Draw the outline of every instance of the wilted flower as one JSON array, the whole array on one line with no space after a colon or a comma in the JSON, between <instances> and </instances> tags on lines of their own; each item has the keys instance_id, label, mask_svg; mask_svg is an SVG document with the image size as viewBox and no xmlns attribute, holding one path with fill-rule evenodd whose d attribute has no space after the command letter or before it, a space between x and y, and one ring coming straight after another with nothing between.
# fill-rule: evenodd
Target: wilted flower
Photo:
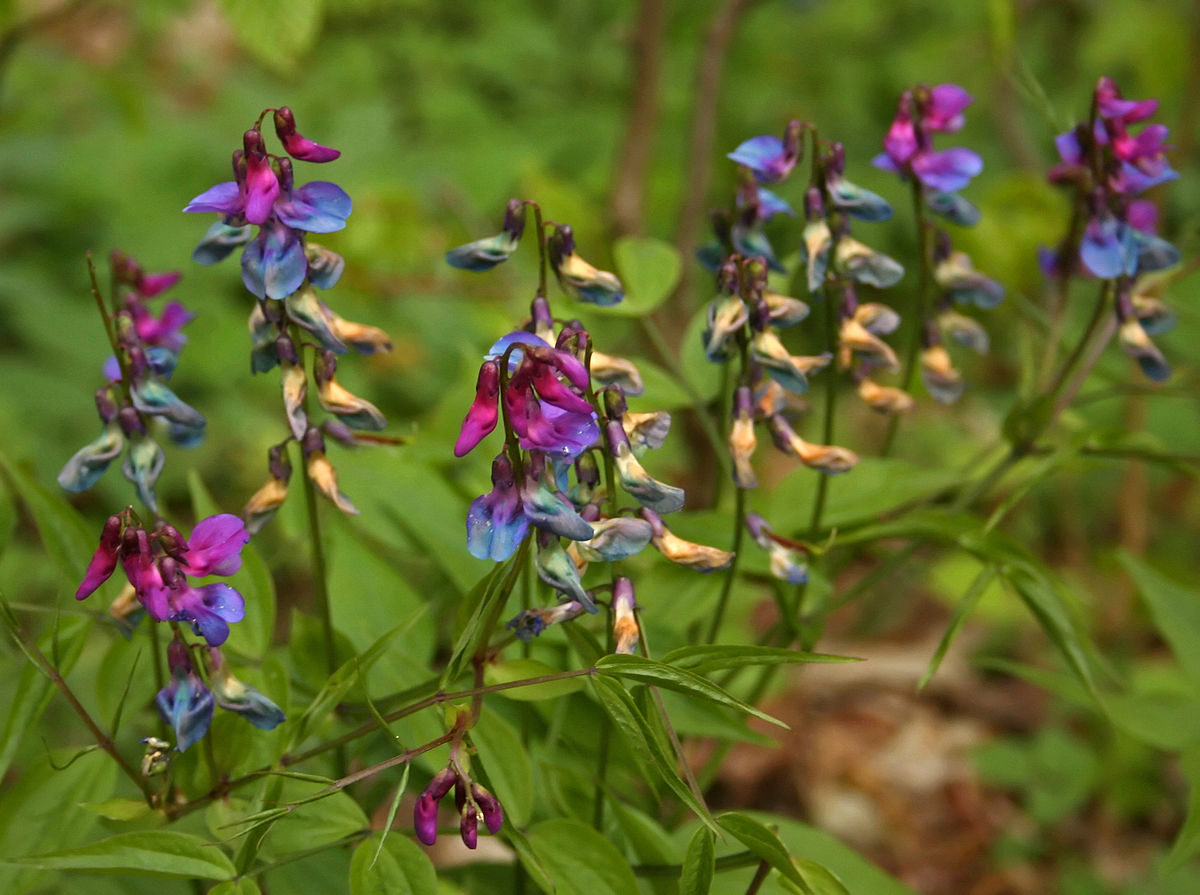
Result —
<instances>
[{"instance_id":1,"label":"wilted flower","mask_svg":"<svg viewBox=\"0 0 1200 895\"><path fill-rule=\"evenodd\" d=\"M526 213L526 204L519 199L511 199L507 206L503 228L499 234L460 246L447 252L445 256L447 263L456 268L477 272L486 271L507 260L516 249L524 232Z\"/></svg>"},{"instance_id":2,"label":"wilted flower","mask_svg":"<svg viewBox=\"0 0 1200 895\"><path fill-rule=\"evenodd\" d=\"M659 515L649 508L643 508L640 513L651 525L653 529L652 544L664 557L673 563L705 572L728 568L734 557L734 553L717 548L688 541L675 535L665 524Z\"/></svg>"},{"instance_id":3,"label":"wilted flower","mask_svg":"<svg viewBox=\"0 0 1200 895\"><path fill-rule=\"evenodd\" d=\"M633 654L639 641L640 631L636 614L637 606L635 601L632 581L628 577L620 576L613 582L612 600L613 620L614 652L621 654Z\"/></svg>"},{"instance_id":4,"label":"wilted flower","mask_svg":"<svg viewBox=\"0 0 1200 895\"><path fill-rule=\"evenodd\" d=\"M808 571L800 549L800 545L774 534L770 526L763 517L756 513L747 513L745 524L756 544L768 551L771 575L775 577L793 584L802 584L808 581Z\"/></svg>"},{"instance_id":5,"label":"wilted flower","mask_svg":"<svg viewBox=\"0 0 1200 895\"><path fill-rule=\"evenodd\" d=\"M575 245L572 227L559 224L546 242L550 263L563 290L578 300L603 306L615 305L624 298L623 286L614 274L597 269L575 253Z\"/></svg>"}]
</instances>

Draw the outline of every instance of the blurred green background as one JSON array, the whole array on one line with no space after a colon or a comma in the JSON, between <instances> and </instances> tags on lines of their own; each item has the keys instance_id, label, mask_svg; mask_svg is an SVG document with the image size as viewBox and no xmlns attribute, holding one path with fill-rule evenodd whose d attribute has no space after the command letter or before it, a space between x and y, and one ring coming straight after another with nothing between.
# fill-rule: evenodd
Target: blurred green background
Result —
<instances>
[{"instance_id":1,"label":"blurred green background","mask_svg":"<svg viewBox=\"0 0 1200 895\"><path fill-rule=\"evenodd\" d=\"M181 269L185 279L170 295L197 312L172 387L209 417L209 438L190 453L171 448L159 492L169 516L188 517L187 468L196 467L222 508L235 511L266 477L265 452L283 433L275 378L249 376L245 320L251 306L234 258L206 269L188 259L210 216L180 214L188 199L229 176L229 157L262 108L289 104L303 134L344 152L332 166L298 165L297 180L334 179L356 202L346 230L320 240L346 256L346 275L327 298L343 316L382 326L396 339L393 354L344 360L338 372L345 385L380 405L409 446L331 453L370 533L411 550L428 549L440 573L466 585L484 570L461 551L461 514L430 512L422 488L449 489L465 504L486 485L486 459L452 460L449 449L469 400L480 353L525 314L537 274L531 245L489 277L473 277L443 265L446 248L497 231L509 197L536 198L551 218L574 225L581 254L609 268L613 238L632 232L674 242L690 258L710 205L727 204L735 172L723 154L751 135L780 132L790 117L814 121L823 137L846 143L848 177L894 201L897 217L859 236L902 259L913 257L905 185L870 167L902 89L920 83L959 82L978 98L955 142L981 152L987 168L965 193L984 210L983 223L955 240L1010 291L1006 304L986 317L994 353L963 362L971 390L949 410L928 401L904 424L898 454L928 470L960 466L994 438L1039 352L1037 245L1055 242L1065 226L1066 202L1044 180L1056 134L1085 116L1096 77L1111 74L1129 97L1158 96L1181 180L1160 191L1164 233L1191 258L1200 244L1196 141L1200 102L1200 10L1183 0L1067 0L1063 2L712 2L325 0L0 2L0 428L3 451L49 486L64 461L99 430L91 399L107 349L88 289L85 256L121 248L151 270ZM1200 502L1187 464L1146 467L1095 461L1074 464L1009 519L1008 530L1094 596L1089 618L1102 642L1131 652L1156 650L1111 554L1115 545L1193 578ZM1094 401L1064 421L1066 429L1090 426L1165 453L1200 455L1200 420L1193 392L1200 324L1195 277L1178 280L1167 297L1181 324L1159 342L1177 372L1162 398ZM634 321L581 311L603 350L638 357L651 385L634 409L681 408L688 400ZM27 601L65 586L26 527L0 559L0 581ZM683 331L712 295L690 259L690 286L658 316L687 370L710 377ZM661 477L693 488L702 510L712 463L700 439L675 438L654 465ZM939 556L901 583L955 600L975 570ZM128 484L112 469L95 489L72 500L96 522L129 500ZM838 422L839 442L869 456L881 441L884 424L853 408ZM265 550L303 601L304 583L286 576L298 539L292 506ZM1090 388L1139 381L1135 366L1111 348ZM904 589L876 606L866 628L886 629ZM1019 611L985 600L1002 640ZM905 310L912 277L886 298ZM798 205L803 183L783 190Z\"/></svg>"}]
</instances>

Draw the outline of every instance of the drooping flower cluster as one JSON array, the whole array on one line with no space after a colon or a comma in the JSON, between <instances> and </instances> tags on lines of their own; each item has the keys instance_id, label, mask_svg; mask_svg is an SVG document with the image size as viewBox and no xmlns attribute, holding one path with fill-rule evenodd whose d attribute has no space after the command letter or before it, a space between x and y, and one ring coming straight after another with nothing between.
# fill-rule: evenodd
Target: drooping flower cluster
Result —
<instances>
[{"instance_id":1,"label":"drooping flower cluster","mask_svg":"<svg viewBox=\"0 0 1200 895\"><path fill-rule=\"evenodd\" d=\"M527 609L508 625L525 640L550 626L596 610L595 591L582 583L590 562L617 562L653 544L672 560L708 570L728 564L733 555L698 557L706 548L672 537L659 517L683 508L684 492L652 477L641 464L641 455L662 445L671 425L666 412L630 412L625 396L641 394L642 379L631 362L597 352L581 323L572 319L559 326L540 287L531 304L531 316L526 326L499 339L486 353L476 381L476 394L453 450L462 458L499 427L506 437L492 464L492 490L473 501L467 513L467 547L473 557L506 561L532 533L535 541L537 574L564 599L557 607ZM502 234L449 251L447 261L466 270L487 270L508 258L524 231L526 208L535 209L541 263L555 272L565 293L582 301L603 305L615 303L624 293L619 280L611 273L597 269L577 255L570 226L542 222L540 207L526 199L509 202ZM614 593L614 608L620 603L618 643L632 650L629 626L633 613L631 582L628 601ZM640 512L619 506L622 492L640 505ZM602 482L601 469L611 470L611 479Z\"/></svg>"},{"instance_id":2,"label":"drooping flower cluster","mask_svg":"<svg viewBox=\"0 0 1200 895\"><path fill-rule=\"evenodd\" d=\"M241 714L257 727L269 729L284 719L281 711L262 694L236 680L224 664L218 648L229 636L229 625L242 620L245 613L243 595L223 582L199 585L191 579L233 575L241 566L241 551L250 538L240 518L229 514L215 515L200 521L186 540L173 526L160 521L147 530L129 508L107 519L99 543L76 593L76 600L86 599L121 566L129 584L110 610L126 631L133 628L144 614L156 622L185 623L207 643L208 687L197 672L189 655L190 648L177 631L167 651L172 680L156 697L161 714L176 730L178 750L184 750L204 734L211 719L213 702Z\"/></svg>"},{"instance_id":3,"label":"drooping flower cluster","mask_svg":"<svg viewBox=\"0 0 1200 895\"><path fill-rule=\"evenodd\" d=\"M175 730L178 750L182 752L203 737L211 723L215 705L234 712L259 729L270 730L286 719L279 707L261 692L237 679L229 670L220 649L216 647L189 646L178 636L168 645L168 666L171 677L169 682L156 696L155 701L161 716ZM193 661L190 650L197 650L201 659ZM207 680L197 671L197 666L204 668Z\"/></svg>"},{"instance_id":4,"label":"drooping flower cluster","mask_svg":"<svg viewBox=\"0 0 1200 895\"><path fill-rule=\"evenodd\" d=\"M58 482L67 491L80 492L91 488L115 458L126 452L122 472L136 487L141 501L154 512L158 506L155 487L165 461L164 451L156 439L155 420L160 423L173 443L190 448L204 438L205 419L199 412L181 400L167 384L177 365L180 351L187 340L181 330L193 317L179 302L169 302L157 316L148 303L178 281L179 273L149 274L124 253L114 252L112 256L113 311L103 310L115 353L102 367L108 384L96 392L95 399L103 427L102 435L76 452L58 474Z\"/></svg>"},{"instance_id":5,"label":"drooping flower cluster","mask_svg":"<svg viewBox=\"0 0 1200 895\"><path fill-rule=\"evenodd\" d=\"M984 168L982 160L974 151L960 147L937 151L933 149L933 134L958 132L965 122L964 112L974 98L959 85L943 84L932 87L922 85L902 93L894 121L883 139L884 152L872 160L876 166L899 174L918 188L917 200L936 214L959 226L973 226L981 218L978 209L957 192ZM945 346L948 339L985 354L989 344L987 333L977 321L959 310L965 308L992 309L1003 299L1004 289L994 280L975 270L967 253L954 249L948 232L925 223L918 208L919 225L928 231L920 242L933 250L921 263L931 265L938 296L919 323L921 378L930 394L941 403L954 403L962 394L966 384ZM886 404L893 396L880 395L875 399Z\"/></svg>"},{"instance_id":6,"label":"drooping flower cluster","mask_svg":"<svg viewBox=\"0 0 1200 895\"><path fill-rule=\"evenodd\" d=\"M1158 297L1162 284L1144 276L1179 264L1180 254L1174 246L1156 235L1157 208L1150 200L1134 198L1151 188L1178 178L1165 156L1168 128L1160 123L1142 124L1158 109L1156 100L1125 100L1111 78L1102 77L1094 90L1091 120L1055 138L1060 160L1049 172L1049 182L1074 188L1078 226L1071 230L1056 250L1041 251L1042 271L1064 283L1072 274L1113 281L1119 341L1123 350L1135 358L1148 378L1161 381L1170 376L1170 367L1150 336L1169 330L1175 320ZM1142 127L1136 134L1129 129L1136 124Z\"/></svg>"},{"instance_id":7,"label":"drooping flower cluster","mask_svg":"<svg viewBox=\"0 0 1200 895\"><path fill-rule=\"evenodd\" d=\"M325 303L317 291L334 287L344 270L344 258L309 239L308 234L341 231L353 205L347 194L332 182L314 181L295 188L291 159L321 163L335 160L341 153L299 135L290 108L265 109L233 155L234 180L218 184L195 198L183 209L187 212L214 212L221 215L192 255L201 264L217 263L242 244L242 282L259 299L250 314L251 370L256 374L280 367L282 397L290 435L268 452L269 479L249 501L244 511L248 529L255 533L271 518L286 497L291 470L285 447L293 440L299 443L307 477L344 513L357 513L357 508L339 488L335 468L326 456L326 436L350 447L369 440L388 441L380 436L359 436L357 432L376 432L386 427L386 418L372 403L348 391L336 380L337 356L352 350L365 354L391 350L392 343L382 329L344 319ZM260 127L267 114L272 114L276 134L288 155L268 154ZM320 406L334 417L318 425L309 417L309 390L315 390ZM311 347L311 369L307 371L302 356L305 346Z\"/></svg>"},{"instance_id":8,"label":"drooping flower cluster","mask_svg":"<svg viewBox=\"0 0 1200 895\"><path fill-rule=\"evenodd\" d=\"M493 794L477 783L473 782L457 762L453 761L449 766L438 772L419 796L414 807L414 830L419 841L428 846L432 846L436 842L438 809L439 803L453 788L455 803L459 816L460 835L464 844L471 849L477 848L479 820L483 821L489 833L495 835L502 827L504 818L502 806Z\"/></svg>"}]
</instances>

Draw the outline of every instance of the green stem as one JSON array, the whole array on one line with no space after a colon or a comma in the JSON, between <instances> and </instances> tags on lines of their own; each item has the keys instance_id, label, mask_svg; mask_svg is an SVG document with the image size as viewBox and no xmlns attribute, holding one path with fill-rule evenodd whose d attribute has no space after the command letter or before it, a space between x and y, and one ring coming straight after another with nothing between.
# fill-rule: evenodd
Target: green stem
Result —
<instances>
[{"instance_id":1,"label":"green stem","mask_svg":"<svg viewBox=\"0 0 1200 895\"><path fill-rule=\"evenodd\" d=\"M727 446L708 410L708 403L687 378L680 364L674 356L667 341L660 328L647 314L638 318L644 332L654 347L659 358L671 373L675 381L687 394L691 403L691 408L722 470L727 474L732 475L732 462L728 455Z\"/></svg>"},{"instance_id":2,"label":"green stem","mask_svg":"<svg viewBox=\"0 0 1200 895\"><path fill-rule=\"evenodd\" d=\"M91 733L97 745L113 759L121 770L140 790L148 805L157 808L157 799L147 780L124 758L109 735L104 732L76 696L56 667L45 656L35 642L25 631L5 601L2 610L10 632L24 653L61 693Z\"/></svg>"},{"instance_id":3,"label":"green stem","mask_svg":"<svg viewBox=\"0 0 1200 895\"><path fill-rule=\"evenodd\" d=\"M715 871L720 872L754 865L762 859L749 850L717 858L715 862ZM633 865L632 869L635 876L648 878L677 877L682 873L682 865L672 864L666 864L658 865L646 864L644 865Z\"/></svg>"},{"instance_id":4,"label":"green stem","mask_svg":"<svg viewBox=\"0 0 1200 895\"><path fill-rule=\"evenodd\" d=\"M928 301L928 293L932 279L932 243L930 237L930 226L926 218L922 183L914 177L912 181L912 194L915 224L917 228L919 261L918 278L913 326L901 376L901 389L912 392L918 365ZM881 457L888 456L894 444L900 421L900 415L891 415L884 442L880 452Z\"/></svg>"},{"instance_id":5,"label":"green stem","mask_svg":"<svg viewBox=\"0 0 1200 895\"><path fill-rule=\"evenodd\" d=\"M825 400L823 412L823 444L829 445L833 444L837 388L837 379L831 370L826 370L825 375ZM827 351L836 351L836 319L839 315L840 306L836 291L827 286L825 290L825 347ZM817 492L810 524L810 538L815 539L818 535L826 503L831 476L820 474L817 485Z\"/></svg>"},{"instance_id":6,"label":"green stem","mask_svg":"<svg viewBox=\"0 0 1200 895\"><path fill-rule=\"evenodd\" d=\"M233 790L280 769L290 767L344 745L349 742L378 730L378 724L372 721L349 733L328 741L302 753L282 756L277 763L263 767L230 781L220 788L176 807L168 813L174 819L195 810ZM427 708L484 694L596 674L595 666L520 680L476 687L454 692L440 691L407 707L387 714L384 719L390 722ZM390 759L385 767L390 767L451 741L454 731L447 734L423 746L408 750ZM377 764L373 772L385 769Z\"/></svg>"},{"instance_id":7,"label":"green stem","mask_svg":"<svg viewBox=\"0 0 1200 895\"><path fill-rule=\"evenodd\" d=\"M732 550L734 556L726 572L719 597L711 619L705 642L710 644L716 641L738 571L744 537L746 509L746 489L736 488L735 493L736 498Z\"/></svg>"},{"instance_id":8,"label":"green stem","mask_svg":"<svg viewBox=\"0 0 1200 895\"><path fill-rule=\"evenodd\" d=\"M1045 392L1046 397L1054 398L1065 384L1071 372L1084 355L1088 344L1097 327L1100 323L1108 306L1113 287L1113 281L1105 280L1102 284L1092 315L1082 336L1063 366L1058 372Z\"/></svg>"}]
</instances>

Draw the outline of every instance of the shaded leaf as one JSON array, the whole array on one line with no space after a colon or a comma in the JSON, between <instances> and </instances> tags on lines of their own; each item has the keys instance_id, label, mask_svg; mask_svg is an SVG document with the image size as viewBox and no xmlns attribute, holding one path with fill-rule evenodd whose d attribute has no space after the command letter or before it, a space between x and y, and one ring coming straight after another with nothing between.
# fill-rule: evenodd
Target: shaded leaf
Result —
<instances>
[{"instance_id":1,"label":"shaded leaf","mask_svg":"<svg viewBox=\"0 0 1200 895\"><path fill-rule=\"evenodd\" d=\"M2 863L52 870L115 871L143 875L221 880L233 877L236 871L232 863L222 850L196 836L172 831L145 831L119 834L89 845L25 857L0 859Z\"/></svg>"},{"instance_id":2,"label":"shaded leaf","mask_svg":"<svg viewBox=\"0 0 1200 895\"><path fill-rule=\"evenodd\" d=\"M552 882L555 895L628 895L638 891L638 884L626 860L606 838L584 823L571 819L557 819L540 822L527 831L528 843Z\"/></svg>"},{"instance_id":3,"label":"shaded leaf","mask_svg":"<svg viewBox=\"0 0 1200 895\"><path fill-rule=\"evenodd\" d=\"M762 823L743 814L730 812L718 816L716 820L719 826L737 839L753 853L776 869L787 879L799 886L806 895L811 895L811 891L802 875L793 863L788 850L776 835Z\"/></svg>"},{"instance_id":4,"label":"shaded leaf","mask_svg":"<svg viewBox=\"0 0 1200 895\"><path fill-rule=\"evenodd\" d=\"M599 673L655 686L698 697L734 708L786 729L787 725L741 700L704 678L678 667L638 656L614 654L602 658L595 663Z\"/></svg>"},{"instance_id":5,"label":"shaded leaf","mask_svg":"<svg viewBox=\"0 0 1200 895\"><path fill-rule=\"evenodd\" d=\"M625 298L621 303L606 308L604 313L628 316L640 316L652 311L666 301L678 282L682 272L682 259L677 249L669 243L654 238L624 237L614 243L613 252L617 273L625 289Z\"/></svg>"},{"instance_id":6,"label":"shaded leaf","mask_svg":"<svg viewBox=\"0 0 1200 895\"><path fill-rule=\"evenodd\" d=\"M690 840L680 876L680 895L707 895L715 872L715 840L712 832L704 827L699 827Z\"/></svg>"},{"instance_id":7,"label":"shaded leaf","mask_svg":"<svg viewBox=\"0 0 1200 895\"><path fill-rule=\"evenodd\" d=\"M782 648L749 645L745 646L731 645L697 645L677 648L662 656L660 662L699 673L738 667L787 664L820 663L841 663L862 661L859 658L806 652Z\"/></svg>"},{"instance_id":8,"label":"shaded leaf","mask_svg":"<svg viewBox=\"0 0 1200 895\"><path fill-rule=\"evenodd\" d=\"M377 841L375 835L358 844L352 855L349 874L349 891L354 895L369 895L374 892L383 895L435 895L438 891L437 874L426 853L416 844L401 836L390 837L383 844Z\"/></svg>"},{"instance_id":9,"label":"shaded leaf","mask_svg":"<svg viewBox=\"0 0 1200 895\"><path fill-rule=\"evenodd\" d=\"M1200 592L1165 576L1141 560L1124 551L1117 556L1133 579L1158 631L1170 646L1176 658L1195 683L1200 684Z\"/></svg>"},{"instance_id":10,"label":"shaded leaf","mask_svg":"<svg viewBox=\"0 0 1200 895\"><path fill-rule=\"evenodd\" d=\"M507 683L555 674L561 670L537 660L520 658L506 661L487 664L484 669L484 682L488 685ZM583 677L562 679L499 691L498 695L517 701L537 701L557 698L581 690L585 685Z\"/></svg>"}]
</instances>

